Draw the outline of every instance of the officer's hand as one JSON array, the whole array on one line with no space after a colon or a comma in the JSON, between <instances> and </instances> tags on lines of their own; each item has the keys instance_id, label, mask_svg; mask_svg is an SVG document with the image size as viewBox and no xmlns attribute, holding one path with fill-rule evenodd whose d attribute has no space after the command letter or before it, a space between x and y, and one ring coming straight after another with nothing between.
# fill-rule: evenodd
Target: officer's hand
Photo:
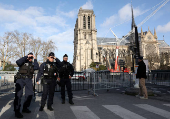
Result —
<instances>
[{"instance_id":1,"label":"officer's hand","mask_svg":"<svg viewBox=\"0 0 170 119\"><path fill-rule=\"evenodd\" d=\"M39 82L36 83L39 84Z\"/></svg>"},{"instance_id":2,"label":"officer's hand","mask_svg":"<svg viewBox=\"0 0 170 119\"><path fill-rule=\"evenodd\" d=\"M71 79L71 76L69 76L69 79Z\"/></svg>"},{"instance_id":3,"label":"officer's hand","mask_svg":"<svg viewBox=\"0 0 170 119\"><path fill-rule=\"evenodd\" d=\"M35 58L37 57L33 56L34 59L37 59Z\"/></svg>"}]
</instances>

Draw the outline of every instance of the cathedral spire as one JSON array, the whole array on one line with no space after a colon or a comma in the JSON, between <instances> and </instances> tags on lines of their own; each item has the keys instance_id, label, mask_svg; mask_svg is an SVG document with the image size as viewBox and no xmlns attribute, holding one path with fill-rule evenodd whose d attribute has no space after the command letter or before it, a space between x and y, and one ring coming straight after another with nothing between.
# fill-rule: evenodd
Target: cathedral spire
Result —
<instances>
[{"instance_id":1,"label":"cathedral spire","mask_svg":"<svg viewBox=\"0 0 170 119\"><path fill-rule=\"evenodd\" d=\"M143 31L141 26L141 37L143 37Z\"/></svg>"},{"instance_id":2,"label":"cathedral spire","mask_svg":"<svg viewBox=\"0 0 170 119\"><path fill-rule=\"evenodd\" d=\"M148 33L150 30L148 25L148 27Z\"/></svg>"},{"instance_id":3,"label":"cathedral spire","mask_svg":"<svg viewBox=\"0 0 170 119\"><path fill-rule=\"evenodd\" d=\"M157 34L155 28L154 29L154 38L157 39Z\"/></svg>"},{"instance_id":4,"label":"cathedral spire","mask_svg":"<svg viewBox=\"0 0 170 119\"><path fill-rule=\"evenodd\" d=\"M131 3L131 7L132 15L132 19L131 30L136 27L136 26L133 13L132 0Z\"/></svg>"}]
</instances>

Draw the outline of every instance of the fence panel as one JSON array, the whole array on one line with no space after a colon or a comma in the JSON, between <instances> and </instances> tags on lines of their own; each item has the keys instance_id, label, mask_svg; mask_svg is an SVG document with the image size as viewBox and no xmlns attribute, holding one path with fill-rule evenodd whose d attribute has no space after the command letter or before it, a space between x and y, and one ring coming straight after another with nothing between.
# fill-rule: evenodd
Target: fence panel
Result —
<instances>
[{"instance_id":1,"label":"fence panel","mask_svg":"<svg viewBox=\"0 0 170 119\"><path fill-rule=\"evenodd\" d=\"M165 86L170 86L170 72L149 72L147 75L146 83L151 83L149 84L157 85L162 86L160 85Z\"/></svg>"},{"instance_id":2,"label":"fence panel","mask_svg":"<svg viewBox=\"0 0 170 119\"><path fill-rule=\"evenodd\" d=\"M15 91L14 76L16 74L12 74L8 73L10 74L2 73L1 71L0 76L0 93L13 93Z\"/></svg>"}]
</instances>

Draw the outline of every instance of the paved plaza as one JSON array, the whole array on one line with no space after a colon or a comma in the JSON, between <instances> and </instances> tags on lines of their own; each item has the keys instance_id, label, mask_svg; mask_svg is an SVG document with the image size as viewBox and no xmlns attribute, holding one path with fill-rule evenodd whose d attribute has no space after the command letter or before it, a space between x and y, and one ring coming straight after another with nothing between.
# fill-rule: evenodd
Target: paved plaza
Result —
<instances>
[{"instance_id":1,"label":"paved plaza","mask_svg":"<svg viewBox=\"0 0 170 119\"><path fill-rule=\"evenodd\" d=\"M31 103L30 110L33 112L30 114L22 114L24 115L24 119L74 119L153 119L170 119L170 102L166 102L157 100L150 99L146 100L142 100L133 96L126 95L116 91L116 89L114 90L110 90L109 92L103 91L98 91L98 96L94 96L90 94L87 93L87 91L74 91L74 96L73 100L75 104L74 106L70 105L67 100L65 104L61 104L60 93L58 92L55 93L53 108L54 108L54 111L50 111L45 107L43 112L39 112L39 109L41 97L41 93L36 94L36 100ZM14 114L13 108L13 104L14 94L0 94L0 119L15 119Z\"/></svg>"}]
</instances>

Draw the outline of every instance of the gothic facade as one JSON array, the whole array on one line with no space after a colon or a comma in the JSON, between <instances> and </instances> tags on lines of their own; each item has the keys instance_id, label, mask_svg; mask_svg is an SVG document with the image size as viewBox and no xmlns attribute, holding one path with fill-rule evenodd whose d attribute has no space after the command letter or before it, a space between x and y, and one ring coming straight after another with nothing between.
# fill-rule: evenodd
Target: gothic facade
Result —
<instances>
[{"instance_id":1,"label":"gothic facade","mask_svg":"<svg viewBox=\"0 0 170 119\"><path fill-rule=\"evenodd\" d=\"M76 21L74 32L74 50L73 65L75 69L75 71L80 71L84 70L88 68L92 62L99 62L104 65L108 68L110 69L114 67L114 63L116 54L116 50L117 42L115 38L110 38L96 37L97 33L97 31L95 27L95 16L93 10L87 10L80 8L79 10L78 17ZM143 32L142 27L141 29L141 33L138 34L139 40L140 54L146 59L149 55L153 54L157 54L159 57L161 52L170 52L170 46L163 40L158 40L155 28L153 33L151 32L149 28L148 27L148 31ZM132 53L127 44L129 43L129 39L128 38L120 42L119 51L119 59L125 60L126 63L130 63L131 64L133 58L132 57ZM134 24L135 26L134 20L133 18L132 23L132 28Z\"/></svg>"}]
</instances>

